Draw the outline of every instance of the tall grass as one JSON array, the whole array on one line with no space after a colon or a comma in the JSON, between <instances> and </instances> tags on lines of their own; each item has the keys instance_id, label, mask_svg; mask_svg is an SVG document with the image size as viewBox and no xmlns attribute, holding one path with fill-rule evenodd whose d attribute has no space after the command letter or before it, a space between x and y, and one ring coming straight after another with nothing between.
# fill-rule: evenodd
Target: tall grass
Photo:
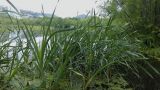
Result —
<instances>
[{"instance_id":1,"label":"tall grass","mask_svg":"<svg viewBox=\"0 0 160 90\"><path fill-rule=\"evenodd\" d=\"M91 17L87 22L83 22L83 26L77 27L73 29L59 30L51 29L51 24L54 19L54 14L56 9L55 9L48 23L48 26L42 26L42 41L40 44L36 41L36 37L33 30L32 26L25 24L26 23L17 19L16 26L15 30L20 30L24 33L27 44L25 46L21 45L23 41L19 34L17 35L16 40L18 44L12 47L13 52L10 58L5 54L11 45L12 40L8 43L0 47L0 52L1 50L0 57L1 61L0 65L5 64L6 66L1 67L0 73L6 73L7 81L8 86L4 86L1 88L20 89L32 89L36 88L37 89L62 90L66 89L73 90L81 89L80 90L92 89L90 88L99 80L103 80L108 83L111 77L115 74L120 74L122 71L129 70L138 76L138 72L136 60L144 57L138 51L139 47L137 42L133 42L125 31L124 27L117 27L114 25L112 25L113 18L112 17L106 21L102 19L98 19L94 11ZM21 56L19 59L16 55L21 51ZM142 67L146 73L151 74ZM80 21L78 24L82 25ZM5 60L9 58L11 60Z\"/></svg>"}]
</instances>

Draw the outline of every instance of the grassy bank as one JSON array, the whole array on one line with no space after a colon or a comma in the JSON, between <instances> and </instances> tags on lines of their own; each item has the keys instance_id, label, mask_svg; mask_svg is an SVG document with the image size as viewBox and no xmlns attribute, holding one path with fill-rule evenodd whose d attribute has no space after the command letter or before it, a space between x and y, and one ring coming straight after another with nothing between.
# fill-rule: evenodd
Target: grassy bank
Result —
<instances>
[{"instance_id":1,"label":"grassy bank","mask_svg":"<svg viewBox=\"0 0 160 90\"><path fill-rule=\"evenodd\" d=\"M148 88L148 83L152 83L156 80L154 78L159 76L159 58L159 54L157 45L153 48L145 42L144 34L133 30L139 30L139 26L135 23L129 18L124 18L120 17L127 14L119 11L115 14L114 10L109 16L99 17L93 12L90 16L83 19L67 18L64 19L54 16L54 11L52 17L48 17L28 19L17 19L13 17L10 18L6 16L6 18L0 18L7 22L1 23L1 30L7 32L6 30L13 32L21 31L24 35L23 40L18 32L16 38L10 39L7 43L0 45L0 89L3 90L70 90L135 90L142 90ZM43 37L41 43L36 42L36 38L37 34ZM2 32L0 37L6 37ZM25 46L22 42L25 37ZM16 41L16 46L11 44ZM115 3L111 3L112 7L114 7ZM0 38L0 41L3 41L3 38ZM147 82L147 80L151 80L151 82ZM12 21L9 24L9 20ZM111 10L115 8L110 8Z\"/></svg>"}]
</instances>

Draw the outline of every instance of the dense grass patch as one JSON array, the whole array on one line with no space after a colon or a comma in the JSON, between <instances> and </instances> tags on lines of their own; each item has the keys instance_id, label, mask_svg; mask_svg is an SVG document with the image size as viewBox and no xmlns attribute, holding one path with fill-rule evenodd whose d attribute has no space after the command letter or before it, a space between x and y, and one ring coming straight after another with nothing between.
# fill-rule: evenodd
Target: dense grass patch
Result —
<instances>
[{"instance_id":1,"label":"dense grass patch","mask_svg":"<svg viewBox=\"0 0 160 90\"><path fill-rule=\"evenodd\" d=\"M145 40L144 35L136 31L140 27L132 21L131 17L126 18L127 20L125 21L123 16L120 15L127 15L127 13L124 14L125 10L119 11L114 11L116 5L115 2L110 2L111 6L109 10L113 9L112 13L107 16L102 17L98 17L93 9L93 13L89 16L83 19L69 18L62 19L54 16L55 9L51 17L36 18L28 19L19 19L9 16L11 15L1 17L0 20L3 20L7 22L0 23L1 26L0 41L0 89L5 90L7 89L12 90L79 90L122 90L126 89L130 90L135 89L146 89L147 80L154 80L155 77L159 76L159 70L158 66L159 54L157 45L153 47L146 44L145 46ZM10 34L15 33L14 38L10 38ZM37 37L41 37L41 39L38 43ZM11 4L16 10L17 10L15 6Z\"/></svg>"}]
</instances>

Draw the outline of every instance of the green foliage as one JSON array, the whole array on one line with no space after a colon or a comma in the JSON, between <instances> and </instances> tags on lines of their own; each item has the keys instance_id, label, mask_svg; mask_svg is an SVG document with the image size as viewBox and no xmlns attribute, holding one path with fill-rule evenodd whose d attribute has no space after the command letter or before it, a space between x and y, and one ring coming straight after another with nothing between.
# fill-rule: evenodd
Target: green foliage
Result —
<instances>
[{"instance_id":1,"label":"green foliage","mask_svg":"<svg viewBox=\"0 0 160 90\"><path fill-rule=\"evenodd\" d=\"M142 80L142 82L134 82L134 80L137 81L135 77L133 81L132 78L130 84L136 83L132 86L136 89L136 85L141 84L139 88L147 89L152 87L152 89L154 88L158 88L158 87L153 85L149 87L147 82L143 79L146 79L146 77L148 81L152 80L150 77L157 78L159 77L159 74L155 74L154 70L155 70L155 67L157 71L160 68L156 65L159 65L159 55L158 50L160 45L159 40L160 40L159 35L160 31L159 33L160 26L159 28L159 22L160 4L159 0L108 0L102 7L105 13L109 14L110 16L114 16L115 18L113 22L114 22L116 26L123 27L130 37L131 39L136 38L137 40L140 44L141 45L139 51L146 57L145 62L144 62L140 60L137 61L137 63L144 67L139 67L140 71L144 71L141 76ZM159 85L157 81L158 80L156 80L151 83L155 83ZM150 64L149 67L146 65L146 61ZM149 78L148 76L147 78L146 74L150 76ZM153 69L152 67L154 67L154 69ZM130 80L130 79L128 80L129 82Z\"/></svg>"},{"instance_id":2,"label":"green foliage","mask_svg":"<svg viewBox=\"0 0 160 90\"><path fill-rule=\"evenodd\" d=\"M1 33L0 44L0 85L0 89L31 90L95 90L122 90L126 89L128 90L137 89L135 83L139 79L143 81L145 77L153 78L157 75L159 75L159 69L153 65L156 64L148 62L151 56L147 56L148 54L156 56L156 61L159 56L158 50L150 49L146 50L145 48L153 45L158 47L158 44L156 42L157 36L152 33L155 29L159 29L157 25L153 24L152 19L144 19L144 17L148 17L148 12L143 9L145 5L142 1L146 0L108 0L108 2L103 6L104 12L108 14L104 18L96 16L94 9L91 16L84 19L66 18L63 19L55 16L54 15L56 8L53 12L52 17L34 18L24 19L26 18L18 19L12 17L8 18L0 18L5 21L3 27L5 29L4 25L8 26L6 30L10 30L7 32ZM9 31L13 32L17 32L16 37L12 39L8 39ZM36 40L37 36L41 36L42 38L41 44ZM145 47L145 39L153 41L151 43L147 41ZM145 15L143 16L141 12L144 10ZM23 37L21 37L20 33L24 33ZM10 2L12 6L16 9L16 7ZM16 42L17 44L13 46L13 42ZM144 84L138 83L142 87ZM137 38L133 37L137 34ZM155 60L155 56L151 59ZM10 19L11 23L8 23ZM25 39L27 41L22 41ZM147 38L143 37L147 36ZM22 43L26 43L25 45ZM21 54L21 56L17 55ZM144 4L143 6L140 5Z\"/></svg>"},{"instance_id":3,"label":"green foliage","mask_svg":"<svg viewBox=\"0 0 160 90\"><path fill-rule=\"evenodd\" d=\"M74 84L68 84L71 83L78 83L81 89L87 89L92 83L96 83L95 78L100 77L103 72L108 73L106 70L110 70L115 65L120 64L124 62L132 62L132 57L138 58L139 56L134 57L134 52L136 55L136 44L135 48L127 38L123 28L119 29L116 27L112 26L110 19L108 22L109 23L107 27L103 26L105 21L102 20L97 17L93 16L87 20L83 21L83 23L77 23L83 25L72 29L63 26L64 30L52 29L52 23L47 26L42 26L40 31L44 32L41 35L43 36L42 43L39 45L36 41L36 37L34 31L32 27L22 20L17 20L16 27L15 29L22 30L24 34L27 41L27 45L25 47L19 46L15 46L13 56L11 59L10 66L8 74L8 80L12 80L13 82L10 82L15 88L35 88L54 89L75 88ZM15 54L22 51L22 56L19 60ZM64 25L68 24L70 25L73 23L72 20L64 19L69 22L65 24L61 24ZM19 45L22 40L18 35L17 37ZM32 58L29 58L29 53L32 53ZM7 43L8 47L11 47L10 43ZM78 80L74 80L74 76ZM14 80L18 79L18 81ZM18 82L14 84L14 82Z\"/></svg>"}]
</instances>

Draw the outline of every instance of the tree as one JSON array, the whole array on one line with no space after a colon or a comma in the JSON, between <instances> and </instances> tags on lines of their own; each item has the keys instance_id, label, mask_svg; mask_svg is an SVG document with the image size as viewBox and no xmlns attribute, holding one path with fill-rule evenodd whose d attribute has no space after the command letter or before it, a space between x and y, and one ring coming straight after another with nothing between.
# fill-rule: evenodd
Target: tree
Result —
<instances>
[{"instance_id":1,"label":"tree","mask_svg":"<svg viewBox=\"0 0 160 90\"><path fill-rule=\"evenodd\" d=\"M144 40L144 43L147 44L149 43L153 45L154 46L159 46L160 44L158 41L160 38L160 0L107 0L102 7L103 7L103 11L109 14L109 16L113 16L117 18L115 19L121 20L122 24L128 23L128 25L133 32L137 32L139 35L140 33L139 38ZM148 43L145 43L146 42Z\"/></svg>"}]
</instances>

